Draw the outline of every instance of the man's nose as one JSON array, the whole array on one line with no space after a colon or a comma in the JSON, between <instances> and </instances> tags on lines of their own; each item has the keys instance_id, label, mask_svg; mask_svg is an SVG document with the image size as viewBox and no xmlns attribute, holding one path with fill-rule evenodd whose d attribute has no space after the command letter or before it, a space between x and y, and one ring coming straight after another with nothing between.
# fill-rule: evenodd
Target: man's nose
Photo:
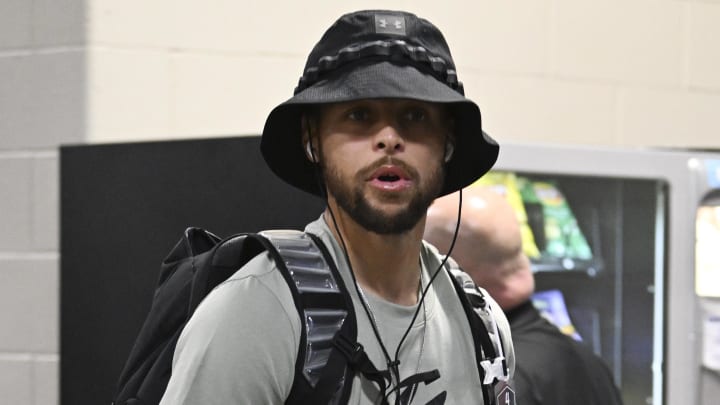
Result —
<instances>
[{"instance_id":1,"label":"man's nose","mask_svg":"<svg viewBox=\"0 0 720 405\"><path fill-rule=\"evenodd\" d=\"M391 155L400 152L404 151L405 143L404 139L396 126L391 123L383 123L375 135L374 144L375 149L383 151L387 154Z\"/></svg>"}]
</instances>

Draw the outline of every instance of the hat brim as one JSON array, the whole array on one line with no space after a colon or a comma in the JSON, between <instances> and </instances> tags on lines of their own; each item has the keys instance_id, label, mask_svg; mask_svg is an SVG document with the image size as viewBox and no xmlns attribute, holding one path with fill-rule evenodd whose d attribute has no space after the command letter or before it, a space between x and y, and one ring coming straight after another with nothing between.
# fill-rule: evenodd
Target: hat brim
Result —
<instances>
[{"instance_id":1,"label":"hat brim","mask_svg":"<svg viewBox=\"0 0 720 405\"><path fill-rule=\"evenodd\" d=\"M308 106L365 99L399 98L446 104L453 115L455 128L455 145L453 157L446 165L446 175L441 195L446 195L469 185L486 173L496 162L499 150L498 144L482 130L480 110L476 104L427 73L408 65L398 65L386 60L349 69L340 69L330 76L314 84L272 110L266 121L261 141L261 151L266 162L272 171L286 182L300 189L315 195L321 195L314 165L307 159L301 140L301 118Z\"/></svg>"}]
</instances>

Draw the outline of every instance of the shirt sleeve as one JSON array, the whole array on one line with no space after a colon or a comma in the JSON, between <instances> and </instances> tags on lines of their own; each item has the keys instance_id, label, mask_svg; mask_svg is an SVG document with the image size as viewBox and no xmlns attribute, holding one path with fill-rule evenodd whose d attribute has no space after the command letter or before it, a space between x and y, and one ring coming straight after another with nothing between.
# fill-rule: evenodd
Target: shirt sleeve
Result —
<instances>
[{"instance_id":1,"label":"shirt sleeve","mask_svg":"<svg viewBox=\"0 0 720 405\"><path fill-rule=\"evenodd\" d=\"M174 354L172 375L160 405L179 405L202 404L206 405L249 404L282 404L289 394L294 376L294 369L300 338L300 321L288 286L267 253L255 258L234 275L211 292L200 305L181 334Z\"/></svg>"}]
</instances>

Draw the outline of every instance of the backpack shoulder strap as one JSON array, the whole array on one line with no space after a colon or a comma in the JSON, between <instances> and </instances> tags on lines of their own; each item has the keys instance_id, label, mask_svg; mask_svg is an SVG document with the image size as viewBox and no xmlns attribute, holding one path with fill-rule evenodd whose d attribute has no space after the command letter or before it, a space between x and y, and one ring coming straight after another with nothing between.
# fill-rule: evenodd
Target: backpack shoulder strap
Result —
<instances>
[{"instance_id":1,"label":"backpack shoulder strap","mask_svg":"<svg viewBox=\"0 0 720 405\"><path fill-rule=\"evenodd\" d=\"M272 257L288 284L301 321L301 339L295 367L295 378L286 404L306 404L310 403L335 404L346 403L349 397L351 384L354 373L348 365L347 360L336 347L335 342L340 336L354 342L357 338L356 320L352 301L333 260L322 241L315 235L299 231L274 230L261 232L251 237L261 243Z\"/></svg>"},{"instance_id":2,"label":"backpack shoulder strap","mask_svg":"<svg viewBox=\"0 0 720 405\"><path fill-rule=\"evenodd\" d=\"M447 258L446 267L470 324L475 348L476 360L483 387L484 404L495 404L494 385L499 382L507 382L509 378L509 369L505 352L505 344L493 313L493 309L489 304L483 293L476 285L468 274L461 270L454 260Z\"/></svg>"}]
</instances>

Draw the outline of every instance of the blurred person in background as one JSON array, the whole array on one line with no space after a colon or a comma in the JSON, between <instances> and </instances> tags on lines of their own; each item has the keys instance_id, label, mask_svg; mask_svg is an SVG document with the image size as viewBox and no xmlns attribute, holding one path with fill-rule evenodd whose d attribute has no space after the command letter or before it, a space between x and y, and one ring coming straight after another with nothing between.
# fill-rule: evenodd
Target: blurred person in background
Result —
<instances>
[{"instance_id":1,"label":"blurred person in background","mask_svg":"<svg viewBox=\"0 0 720 405\"><path fill-rule=\"evenodd\" d=\"M566 335L542 316L530 300L535 287L530 261L523 251L520 226L515 211L504 196L494 189L484 186L472 186L462 190L462 216L456 243L451 254L461 268L471 276L477 285L487 290L506 314L510 324L516 359L515 387L517 403L524 405L608 405L622 404L622 400L608 367L588 347ZM429 209L424 238L444 253L450 246L458 219L459 196L457 192L437 199Z\"/></svg>"}]
</instances>

